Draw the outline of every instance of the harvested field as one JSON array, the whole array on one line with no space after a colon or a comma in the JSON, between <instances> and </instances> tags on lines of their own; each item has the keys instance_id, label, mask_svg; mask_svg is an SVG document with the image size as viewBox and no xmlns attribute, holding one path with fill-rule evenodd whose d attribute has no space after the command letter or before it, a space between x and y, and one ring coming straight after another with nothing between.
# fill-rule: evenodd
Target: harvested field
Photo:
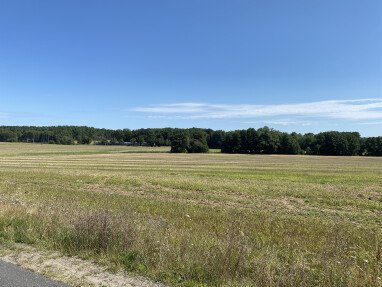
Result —
<instances>
[{"instance_id":1,"label":"harvested field","mask_svg":"<svg viewBox=\"0 0 382 287\"><path fill-rule=\"evenodd\" d=\"M58 251L69 256L77 255L86 260L93 260L113 271L123 271L175 286L382 286L382 158L354 157L338 157L208 154L169 154L167 148L109 146L70 146L27 144L2 144L0 150L0 241L7 244L18 243L28 244L42 250Z\"/></svg>"}]
</instances>

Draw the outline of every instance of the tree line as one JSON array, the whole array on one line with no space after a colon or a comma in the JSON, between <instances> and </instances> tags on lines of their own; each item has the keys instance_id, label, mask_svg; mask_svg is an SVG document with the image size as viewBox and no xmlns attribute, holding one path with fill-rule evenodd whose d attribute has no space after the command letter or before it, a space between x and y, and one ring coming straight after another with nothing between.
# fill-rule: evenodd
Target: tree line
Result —
<instances>
[{"instance_id":1,"label":"tree line","mask_svg":"<svg viewBox=\"0 0 382 287\"><path fill-rule=\"evenodd\" d=\"M187 129L169 128L139 129L135 130L125 129L112 130L81 126L56 126L44 127L22 126L0 126L0 142L28 142L58 144L108 144L112 145L123 144L158 146L171 146L171 152L187 152L191 153L206 152L210 149L220 149L225 153L266 154L295 154L351 156L353 155L382 156L382 137L370 137L364 138L357 132L340 132L336 131L322 132L317 134L309 133L305 134L281 132L267 127L257 129L251 128L243 130L228 131L194 128Z\"/></svg>"}]
</instances>

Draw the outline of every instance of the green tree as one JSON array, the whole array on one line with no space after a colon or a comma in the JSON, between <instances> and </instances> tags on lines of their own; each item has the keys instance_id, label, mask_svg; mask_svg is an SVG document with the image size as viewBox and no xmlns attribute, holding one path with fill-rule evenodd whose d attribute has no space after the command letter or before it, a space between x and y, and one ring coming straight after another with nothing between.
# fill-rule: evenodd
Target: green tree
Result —
<instances>
[{"instance_id":1,"label":"green tree","mask_svg":"<svg viewBox=\"0 0 382 287\"><path fill-rule=\"evenodd\" d=\"M192 153L199 153L208 152L209 148L207 142L207 134L205 130L196 128L192 128L189 132L190 136L190 140L189 145L187 148L187 152Z\"/></svg>"},{"instance_id":2,"label":"green tree","mask_svg":"<svg viewBox=\"0 0 382 287\"><path fill-rule=\"evenodd\" d=\"M278 153L283 154L299 154L301 149L300 148L297 137L295 135L291 135L286 133L283 133L280 138L280 145L278 151Z\"/></svg>"},{"instance_id":3,"label":"green tree","mask_svg":"<svg viewBox=\"0 0 382 287\"><path fill-rule=\"evenodd\" d=\"M183 153L187 152L188 149L190 144L190 137L188 132L184 130L175 130L173 136L172 135L171 146L171 152L174 153Z\"/></svg>"},{"instance_id":4,"label":"green tree","mask_svg":"<svg viewBox=\"0 0 382 287\"><path fill-rule=\"evenodd\" d=\"M278 132L277 132L272 129L267 128L269 127L265 127L258 130L259 136L259 145L260 153L270 154L274 153L278 153L277 152L279 145L279 136Z\"/></svg>"}]
</instances>

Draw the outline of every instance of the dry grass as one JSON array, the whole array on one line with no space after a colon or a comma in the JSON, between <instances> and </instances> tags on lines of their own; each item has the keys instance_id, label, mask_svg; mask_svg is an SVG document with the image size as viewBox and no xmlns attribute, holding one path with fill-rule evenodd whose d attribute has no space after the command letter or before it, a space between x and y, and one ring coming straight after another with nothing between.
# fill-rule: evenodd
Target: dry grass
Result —
<instances>
[{"instance_id":1,"label":"dry grass","mask_svg":"<svg viewBox=\"0 0 382 287\"><path fill-rule=\"evenodd\" d=\"M80 254L84 258L93 258L115 270L120 268L176 286L382 286L382 158L285 156L268 156L209 154L181 154L155 153L156 149L94 146L49 146L26 144L0 144L0 241L20 242L61 251L70 255Z\"/></svg>"}]
</instances>

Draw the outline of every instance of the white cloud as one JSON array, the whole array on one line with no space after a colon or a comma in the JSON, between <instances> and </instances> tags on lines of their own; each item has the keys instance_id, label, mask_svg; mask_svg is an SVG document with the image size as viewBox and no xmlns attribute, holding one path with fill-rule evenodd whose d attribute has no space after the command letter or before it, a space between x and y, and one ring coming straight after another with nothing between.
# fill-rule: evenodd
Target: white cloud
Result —
<instances>
[{"instance_id":1,"label":"white cloud","mask_svg":"<svg viewBox=\"0 0 382 287\"><path fill-rule=\"evenodd\" d=\"M282 116L317 117L336 119L355 120L363 120L382 119L382 99L374 99L338 100L333 100L305 103L286 104L264 105L238 104L234 105L220 104L196 103L180 103L156 105L145 107L140 107L133 109L133 111L152 114L164 115L192 119L216 119L239 118L275 117Z\"/></svg>"}]
</instances>

